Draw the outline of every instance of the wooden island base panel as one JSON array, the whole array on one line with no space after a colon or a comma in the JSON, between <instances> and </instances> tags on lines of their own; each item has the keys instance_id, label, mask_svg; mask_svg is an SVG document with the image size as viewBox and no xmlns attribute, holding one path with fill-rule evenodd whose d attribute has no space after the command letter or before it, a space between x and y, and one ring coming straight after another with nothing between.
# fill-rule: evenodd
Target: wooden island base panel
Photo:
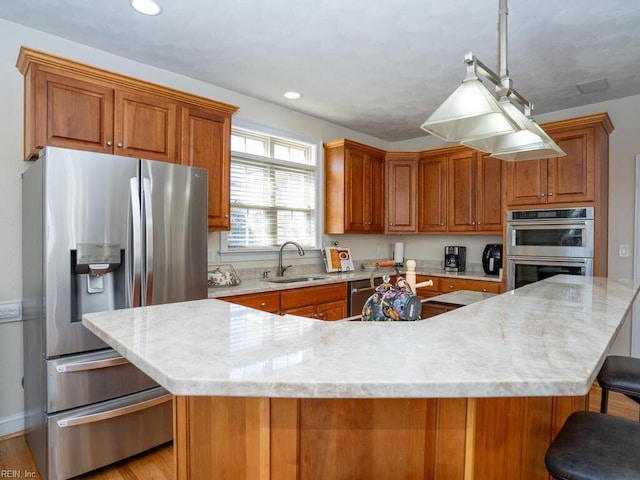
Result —
<instances>
[{"instance_id":1,"label":"wooden island base panel","mask_svg":"<svg viewBox=\"0 0 640 480\"><path fill-rule=\"evenodd\" d=\"M456 399L294 399L254 397L218 397L178 396L175 400L175 448L177 480L243 479L250 480L311 480L366 479L387 480L436 479L440 480L549 479L543 459L547 448L569 414L574 411L588 409L587 397L535 397Z\"/></svg>"}]
</instances>

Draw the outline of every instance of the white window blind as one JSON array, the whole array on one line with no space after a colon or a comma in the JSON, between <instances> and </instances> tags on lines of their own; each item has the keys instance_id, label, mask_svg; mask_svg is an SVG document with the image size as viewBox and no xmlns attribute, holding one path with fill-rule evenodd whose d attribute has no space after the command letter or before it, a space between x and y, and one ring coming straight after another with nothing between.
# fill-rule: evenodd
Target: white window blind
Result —
<instances>
[{"instance_id":1,"label":"white window blind","mask_svg":"<svg viewBox=\"0 0 640 480\"><path fill-rule=\"evenodd\" d=\"M287 240L293 240L308 248L316 248L316 185L317 181L316 164L311 145L234 128L232 133L231 186L230 190L231 204L231 230L227 236L227 251L234 251L276 248Z\"/></svg>"}]
</instances>

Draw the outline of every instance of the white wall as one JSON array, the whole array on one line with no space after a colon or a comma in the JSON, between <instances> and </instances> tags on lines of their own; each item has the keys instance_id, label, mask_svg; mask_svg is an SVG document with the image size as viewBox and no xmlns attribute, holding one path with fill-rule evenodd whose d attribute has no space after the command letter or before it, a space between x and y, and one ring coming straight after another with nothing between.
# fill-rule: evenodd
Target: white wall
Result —
<instances>
[{"instance_id":1,"label":"white wall","mask_svg":"<svg viewBox=\"0 0 640 480\"><path fill-rule=\"evenodd\" d=\"M23 95L22 78L15 66L19 48L23 45L110 70L239 106L236 118L295 133L317 141L346 137L387 150L415 151L438 147L441 143L429 138L393 144L301 114L170 72L157 69L11 23L0 20L0 153L0 302L21 300L21 174L28 166L22 159L23 117L22 113ZM537 117L537 121L548 121L602 111L609 111L616 129L611 137L611 154L610 275L631 277L631 263L617 258L617 245L622 242L633 246L633 205L634 155L640 152L640 136L637 132L640 107L640 96ZM499 237L377 236L335 235L342 245L353 247L355 259L375 258L391 255L391 244L396 241L405 241L405 258L441 259L443 244L467 245L469 262L478 262L484 244L499 241ZM21 380L23 367L21 323L0 324L0 435L21 430L23 406ZM217 249L217 234L210 234L210 252Z\"/></svg>"}]
</instances>

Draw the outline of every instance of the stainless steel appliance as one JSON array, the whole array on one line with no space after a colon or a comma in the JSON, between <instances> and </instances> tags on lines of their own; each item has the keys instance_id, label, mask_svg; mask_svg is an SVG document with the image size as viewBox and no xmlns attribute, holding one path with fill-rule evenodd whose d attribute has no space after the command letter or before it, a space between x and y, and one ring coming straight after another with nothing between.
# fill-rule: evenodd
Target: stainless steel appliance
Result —
<instances>
[{"instance_id":1,"label":"stainless steel appliance","mask_svg":"<svg viewBox=\"0 0 640 480\"><path fill-rule=\"evenodd\" d=\"M444 271L449 272L464 272L466 265L466 247L462 246L444 246Z\"/></svg>"},{"instance_id":2,"label":"stainless steel appliance","mask_svg":"<svg viewBox=\"0 0 640 480\"><path fill-rule=\"evenodd\" d=\"M482 259L482 263L484 272L488 275L498 275L502 266L502 244L487 244L483 252Z\"/></svg>"},{"instance_id":3,"label":"stainless steel appliance","mask_svg":"<svg viewBox=\"0 0 640 480\"><path fill-rule=\"evenodd\" d=\"M348 282L349 300L348 304L349 316L358 316L362 314L363 308L368 299L375 291L375 286L382 284L382 278L380 277L373 278L374 286L371 285L371 279L356 280Z\"/></svg>"},{"instance_id":4,"label":"stainless steel appliance","mask_svg":"<svg viewBox=\"0 0 640 480\"><path fill-rule=\"evenodd\" d=\"M24 382L27 440L43 479L54 480L70 478L172 440L172 396L114 351L81 324L82 313L203 298L207 297L207 170L147 160L46 147L37 162L23 174L23 206Z\"/></svg>"},{"instance_id":5,"label":"stainless steel appliance","mask_svg":"<svg viewBox=\"0 0 640 480\"><path fill-rule=\"evenodd\" d=\"M506 237L507 241L506 251L507 289L513 289L558 274L593 275L594 235L594 209L590 207L575 208L509 211L507 215Z\"/></svg>"}]
</instances>

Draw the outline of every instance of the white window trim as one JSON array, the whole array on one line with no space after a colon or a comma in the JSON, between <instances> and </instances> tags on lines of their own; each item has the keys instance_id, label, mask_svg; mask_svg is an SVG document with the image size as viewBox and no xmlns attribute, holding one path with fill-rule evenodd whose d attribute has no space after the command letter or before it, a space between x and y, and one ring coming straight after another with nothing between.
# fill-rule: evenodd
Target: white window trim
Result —
<instances>
[{"instance_id":1,"label":"white window trim","mask_svg":"<svg viewBox=\"0 0 640 480\"><path fill-rule=\"evenodd\" d=\"M316 237L315 241L318 248L310 249L305 249L305 258L322 258L322 242L324 227L324 160L322 139L313 139L294 133L269 127L248 121L234 118L232 126L268 135L305 143L311 145L312 152L316 157L317 164L316 171L317 177L316 200ZM256 261L278 259L279 248L245 249L241 251L227 250L227 239L229 232L223 230L220 234L220 247L219 254L221 262ZM283 252L284 258L290 258L299 257L297 251L290 251L286 248ZM232 155L247 158L255 158L255 156L238 152Z\"/></svg>"}]
</instances>

